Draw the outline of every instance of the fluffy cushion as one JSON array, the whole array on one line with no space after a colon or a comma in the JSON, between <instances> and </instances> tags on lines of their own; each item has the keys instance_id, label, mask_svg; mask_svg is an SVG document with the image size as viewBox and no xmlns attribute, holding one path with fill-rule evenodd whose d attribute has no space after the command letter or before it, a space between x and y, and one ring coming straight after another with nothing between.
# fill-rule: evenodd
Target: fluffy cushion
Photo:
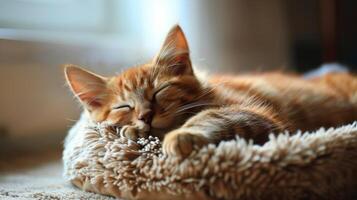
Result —
<instances>
[{"instance_id":1,"label":"fluffy cushion","mask_svg":"<svg viewBox=\"0 0 357 200\"><path fill-rule=\"evenodd\" d=\"M66 140L63 158L64 162L65 177L75 185L84 190L127 199L290 199L357 199L357 193L355 189L357 185L357 123L334 129L321 129L315 132L307 133L298 133L291 136L286 133L275 136L271 135L268 142L261 146L256 145L239 138L231 141L221 142L218 146L210 145L192 153L187 159L179 160L175 158L168 158L161 154L161 142L156 138L152 137L134 142L117 136L109 131L104 125L92 123L83 116L76 126L71 130Z\"/></svg>"}]
</instances>

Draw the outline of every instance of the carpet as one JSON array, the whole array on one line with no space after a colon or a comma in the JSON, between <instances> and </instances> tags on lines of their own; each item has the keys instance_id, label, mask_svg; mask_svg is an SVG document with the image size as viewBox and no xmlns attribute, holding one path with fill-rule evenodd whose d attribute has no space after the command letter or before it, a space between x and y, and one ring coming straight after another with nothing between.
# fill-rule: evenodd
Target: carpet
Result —
<instances>
[{"instance_id":1,"label":"carpet","mask_svg":"<svg viewBox=\"0 0 357 200\"><path fill-rule=\"evenodd\" d=\"M72 185L62 177L63 169L62 161L60 159L61 155L61 151L43 151L41 152L23 152L14 154L10 154L1 156L0 165L0 199L19 200L29 200L33 199L40 200L83 200L87 199L100 200L113 200L114 198L92 193L82 191Z\"/></svg>"}]
</instances>

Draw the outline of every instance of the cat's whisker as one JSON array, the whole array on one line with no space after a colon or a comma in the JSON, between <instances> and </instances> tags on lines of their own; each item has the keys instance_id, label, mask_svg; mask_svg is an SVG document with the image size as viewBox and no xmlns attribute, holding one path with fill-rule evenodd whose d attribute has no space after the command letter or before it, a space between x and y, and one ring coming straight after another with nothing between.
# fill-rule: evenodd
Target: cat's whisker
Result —
<instances>
[{"instance_id":1,"label":"cat's whisker","mask_svg":"<svg viewBox=\"0 0 357 200\"><path fill-rule=\"evenodd\" d=\"M67 118L65 119L71 122L77 122L77 120L75 119Z\"/></svg>"},{"instance_id":2,"label":"cat's whisker","mask_svg":"<svg viewBox=\"0 0 357 200\"><path fill-rule=\"evenodd\" d=\"M171 108L175 106L175 103L171 102L169 105L164 108L164 112L166 112L171 109Z\"/></svg>"},{"instance_id":3,"label":"cat's whisker","mask_svg":"<svg viewBox=\"0 0 357 200\"><path fill-rule=\"evenodd\" d=\"M183 106L182 106L175 112L178 113L179 113L183 111L198 107L211 106L217 106L217 104L213 103L199 102L195 102L193 103L187 104Z\"/></svg>"},{"instance_id":4,"label":"cat's whisker","mask_svg":"<svg viewBox=\"0 0 357 200\"><path fill-rule=\"evenodd\" d=\"M202 94L198 95L200 96L195 97L195 100L193 101L197 101L201 99L202 98L209 97L209 94L210 96L213 92L214 94L215 89L220 86L224 84L225 83L220 83L213 85L208 88L204 88Z\"/></svg>"},{"instance_id":5,"label":"cat's whisker","mask_svg":"<svg viewBox=\"0 0 357 200\"><path fill-rule=\"evenodd\" d=\"M175 117L187 114L193 115L198 114L196 112L192 112L186 111L187 112L173 113L173 114Z\"/></svg>"}]
</instances>

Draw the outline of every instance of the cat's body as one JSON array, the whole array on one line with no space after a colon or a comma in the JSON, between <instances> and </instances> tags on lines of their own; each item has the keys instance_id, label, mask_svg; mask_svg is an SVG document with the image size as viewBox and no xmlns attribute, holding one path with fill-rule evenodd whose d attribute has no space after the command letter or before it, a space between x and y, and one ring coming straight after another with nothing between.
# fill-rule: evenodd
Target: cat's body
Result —
<instances>
[{"instance_id":1,"label":"cat's body","mask_svg":"<svg viewBox=\"0 0 357 200\"><path fill-rule=\"evenodd\" d=\"M357 120L357 78L347 73L335 73L307 80L298 76L279 73L233 76L217 76L197 78L192 68L188 50L187 42L181 29L177 26L172 29L168 36L160 53L151 63L129 69L117 76L105 78L73 66L66 66L66 77L73 91L82 103L92 119L98 122L104 122L118 129L118 133L134 140L138 137L144 137L150 134L163 138L163 151L169 155L186 156L191 153L194 146L200 146L210 143L217 143L224 140L233 138L237 135L248 139L252 139L257 143L263 143L271 132L277 133L283 130L313 130L323 126L328 127L337 126Z\"/></svg>"},{"instance_id":2,"label":"cat's body","mask_svg":"<svg viewBox=\"0 0 357 200\"><path fill-rule=\"evenodd\" d=\"M283 124L283 128L289 130L294 131L298 129L303 130L313 130L322 127L333 127L357 120L357 78L350 74L346 73L332 73L310 79L305 79L301 76L277 72L265 73L254 75L250 75L230 77L224 76L212 77L211 82L218 85L214 94L220 98L217 102L221 102L223 106L228 104L239 105L246 105L251 106L255 104L263 105L276 114L276 118ZM253 101L246 101L253 98Z\"/></svg>"}]
</instances>

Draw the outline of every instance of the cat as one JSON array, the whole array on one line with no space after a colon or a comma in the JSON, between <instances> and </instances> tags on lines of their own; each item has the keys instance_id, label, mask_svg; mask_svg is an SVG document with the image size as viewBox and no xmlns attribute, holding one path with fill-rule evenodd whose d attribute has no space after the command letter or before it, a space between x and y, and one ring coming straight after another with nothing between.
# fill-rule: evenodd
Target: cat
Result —
<instances>
[{"instance_id":1,"label":"cat","mask_svg":"<svg viewBox=\"0 0 357 200\"><path fill-rule=\"evenodd\" d=\"M269 133L277 133L287 130L293 132L300 130L314 130L320 127L334 127L357 120L357 77L348 73L330 73L322 76L305 79L298 75L275 72L259 73L261 74L201 76L194 70L190 59L188 43L181 28L177 24L169 32L160 51L154 59L149 63L130 68L117 76L105 77L90 72L74 65L65 65L65 77L71 89L93 121L98 122L104 122L116 129L119 134L132 140L150 135L156 136L163 140L163 152L169 156L187 157L195 149L211 143L216 144L223 140L233 139L238 135L243 138L252 140L257 144L262 144L267 141Z\"/></svg>"}]
</instances>

